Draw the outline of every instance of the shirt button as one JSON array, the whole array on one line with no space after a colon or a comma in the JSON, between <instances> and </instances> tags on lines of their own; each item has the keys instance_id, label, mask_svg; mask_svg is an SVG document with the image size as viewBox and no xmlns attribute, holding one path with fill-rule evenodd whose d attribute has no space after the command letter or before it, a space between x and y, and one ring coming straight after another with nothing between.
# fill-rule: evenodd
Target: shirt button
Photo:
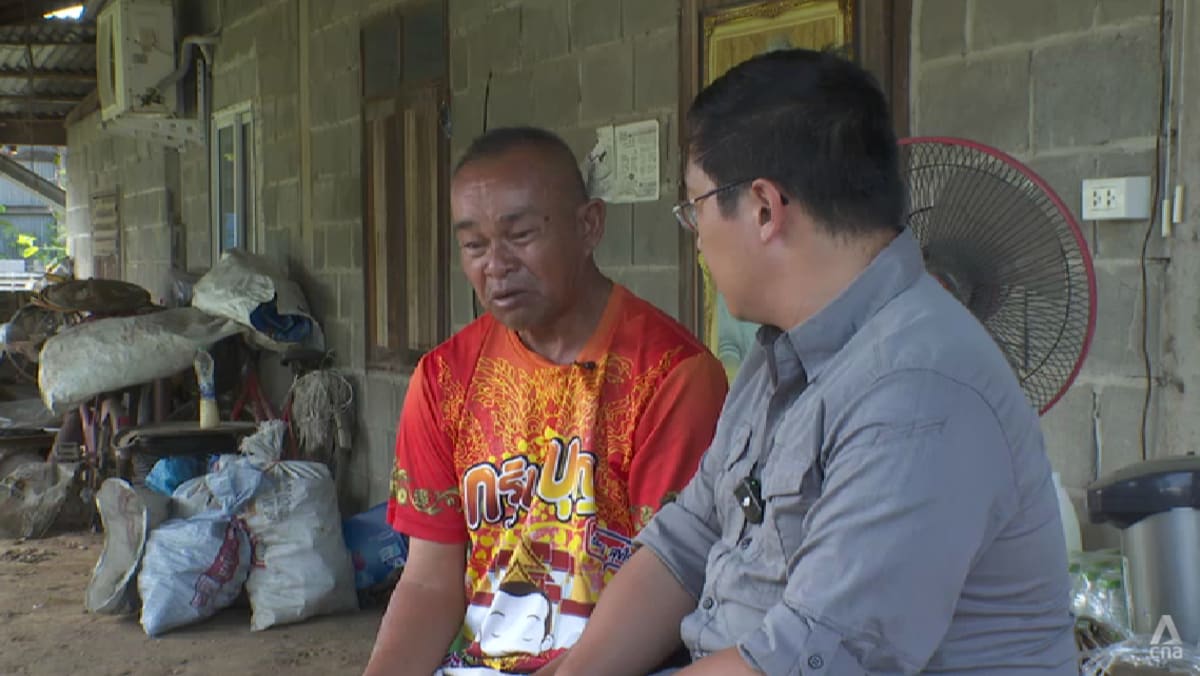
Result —
<instances>
[{"instance_id":1,"label":"shirt button","mask_svg":"<svg viewBox=\"0 0 1200 676\"><path fill-rule=\"evenodd\" d=\"M822 657L818 655L813 655L808 658L807 663L810 668L815 670L820 669L824 666L824 662Z\"/></svg>"},{"instance_id":2,"label":"shirt button","mask_svg":"<svg viewBox=\"0 0 1200 676\"><path fill-rule=\"evenodd\" d=\"M739 543L740 549L745 550L749 549L751 545L751 538L747 537L742 539Z\"/></svg>"},{"instance_id":3,"label":"shirt button","mask_svg":"<svg viewBox=\"0 0 1200 676\"><path fill-rule=\"evenodd\" d=\"M714 600L710 597L704 599L702 603L703 609L708 610L712 609L715 604Z\"/></svg>"}]
</instances>

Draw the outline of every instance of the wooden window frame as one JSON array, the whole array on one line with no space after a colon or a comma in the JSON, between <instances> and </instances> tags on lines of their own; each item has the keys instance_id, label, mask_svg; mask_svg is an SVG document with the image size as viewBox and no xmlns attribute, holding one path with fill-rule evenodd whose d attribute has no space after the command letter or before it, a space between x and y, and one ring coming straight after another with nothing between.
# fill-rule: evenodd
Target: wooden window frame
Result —
<instances>
[{"instance_id":1,"label":"wooden window frame","mask_svg":"<svg viewBox=\"0 0 1200 676\"><path fill-rule=\"evenodd\" d=\"M363 95L361 108L363 136L363 264L366 297L365 353L369 369L410 372L426 352L448 337L450 327L449 286L449 138L445 135L449 96L449 69L437 77L421 80L400 82L394 89L371 96ZM425 220L429 228L421 247L432 252L433 262L423 283L429 292L420 295L420 302L433 303L434 326L429 329L433 337L429 344L416 345L410 340L409 307L412 298L407 269L410 220L408 186L404 177L421 172L409 172L405 166L411 157L404 145L406 112L431 103L436 107L436 163L435 216ZM379 343L379 296L381 284L386 284L386 346ZM400 235L384 237L385 252L376 249L377 226L381 218L388 233ZM378 128L385 134L382 154L375 140ZM448 58L448 35L443 34L443 48ZM376 203L381 189L388 198L382 204ZM403 12L392 15L389 19L403 21ZM362 74L365 93L367 73L364 66ZM360 63L366 63L365 52L360 54ZM389 262L381 271L379 260ZM375 179L382 168L383 178Z\"/></svg>"},{"instance_id":2,"label":"wooden window frame","mask_svg":"<svg viewBox=\"0 0 1200 676\"><path fill-rule=\"evenodd\" d=\"M853 51L856 61L877 77L891 104L894 125L898 138L909 135L910 114L909 70L912 9L913 0L853 0ZM702 84L704 17L712 12L757 3L744 0L681 0L680 25L678 137L680 165L679 175L683 177L686 166L686 113ZM704 337L703 281L693 235L681 232L680 243L680 321L699 336ZM678 187L680 200L686 198L684 183L681 179Z\"/></svg>"}]
</instances>

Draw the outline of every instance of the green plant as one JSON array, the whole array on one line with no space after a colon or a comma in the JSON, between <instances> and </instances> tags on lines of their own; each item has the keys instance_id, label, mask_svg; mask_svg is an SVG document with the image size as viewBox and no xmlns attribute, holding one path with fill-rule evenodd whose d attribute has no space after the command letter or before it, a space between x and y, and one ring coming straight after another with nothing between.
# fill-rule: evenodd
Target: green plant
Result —
<instances>
[{"instance_id":1,"label":"green plant","mask_svg":"<svg viewBox=\"0 0 1200 676\"><path fill-rule=\"evenodd\" d=\"M35 260L41 263L44 267L49 268L66 256L66 248L64 242L64 235L55 228L56 233L49 242L39 243L37 236L22 233L17 235L17 245L22 248L20 252L22 258Z\"/></svg>"}]
</instances>

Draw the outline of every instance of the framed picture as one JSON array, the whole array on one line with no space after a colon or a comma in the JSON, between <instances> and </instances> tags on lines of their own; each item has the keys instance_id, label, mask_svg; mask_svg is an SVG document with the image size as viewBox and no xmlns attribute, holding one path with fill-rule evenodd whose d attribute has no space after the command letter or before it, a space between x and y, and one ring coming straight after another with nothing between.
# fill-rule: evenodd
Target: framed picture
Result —
<instances>
[{"instance_id":1,"label":"framed picture","mask_svg":"<svg viewBox=\"0 0 1200 676\"><path fill-rule=\"evenodd\" d=\"M829 49L834 48L848 49L853 41L853 0L768 0L707 12L702 17L703 36L701 40L702 84L706 86L736 65L760 53L787 48ZM734 318L713 283L701 256L700 261L703 298L702 326L705 343L721 361L729 378L733 379L753 343L758 326Z\"/></svg>"}]
</instances>

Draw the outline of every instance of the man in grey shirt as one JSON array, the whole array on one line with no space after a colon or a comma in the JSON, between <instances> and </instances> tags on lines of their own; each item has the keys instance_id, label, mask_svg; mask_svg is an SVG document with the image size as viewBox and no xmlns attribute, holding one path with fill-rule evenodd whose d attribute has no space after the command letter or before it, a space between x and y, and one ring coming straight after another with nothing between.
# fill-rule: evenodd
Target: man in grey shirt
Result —
<instances>
[{"instance_id":1,"label":"man in grey shirt","mask_svg":"<svg viewBox=\"0 0 1200 676\"><path fill-rule=\"evenodd\" d=\"M645 674L683 641L695 661L680 674L886 674L939 673L1057 675L1078 674L1062 526L1037 418L1005 359L983 327L925 271L919 244L903 227L904 201L895 140L883 95L869 74L838 56L790 49L759 56L735 68L699 95L689 114L688 200L675 209L680 222L698 234L698 245L733 316L764 325L731 390L702 468L674 503L666 505L638 538L642 547L608 585L579 643L559 666L557 674Z\"/></svg>"}]
</instances>

